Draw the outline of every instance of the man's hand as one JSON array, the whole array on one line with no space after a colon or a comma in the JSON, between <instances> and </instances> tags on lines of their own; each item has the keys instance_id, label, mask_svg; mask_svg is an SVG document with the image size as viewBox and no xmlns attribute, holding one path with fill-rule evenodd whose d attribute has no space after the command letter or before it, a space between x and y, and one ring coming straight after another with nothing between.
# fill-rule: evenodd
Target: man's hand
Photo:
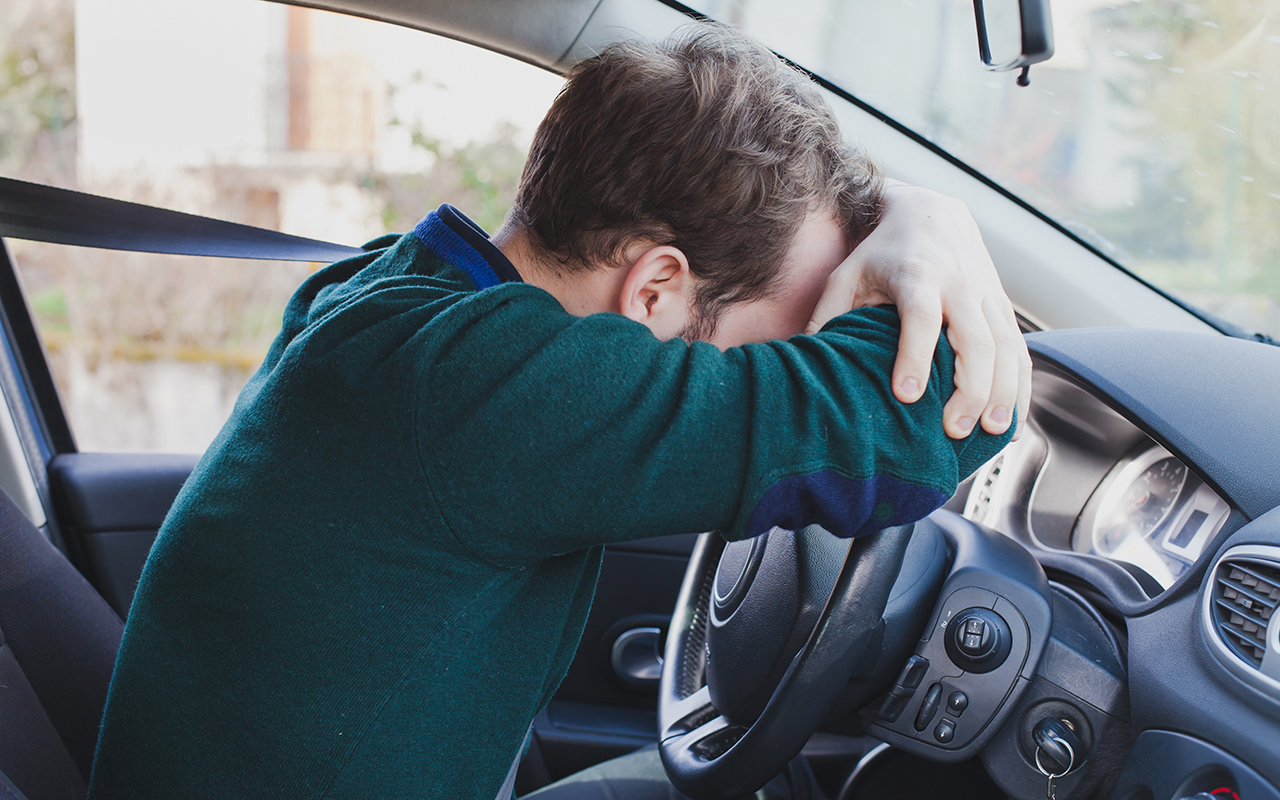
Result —
<instances>
[{"instance_id":1,"label":"man's hand","mask_svg":"<svg viewBox=\"0 0 1280 800\"><path fill-rule=\"evenodd\" d=\"M1020 425L1025 419L1031 393L1031 362L1010 302L1004 292L976 224L963 202L926 189L892 181L885 191L883 212L878 226L831 275L805 332L814 333L833 318L857 307L890 303L896 305L903 325L893 376L893 394L905 404L919 399L930 374L933 352L943 323L956 354L955 391L944 410L944 429L951 438L965 438L978 420L989 434L1006 432L1016 403Z\"/></svg>"}]
</instances>

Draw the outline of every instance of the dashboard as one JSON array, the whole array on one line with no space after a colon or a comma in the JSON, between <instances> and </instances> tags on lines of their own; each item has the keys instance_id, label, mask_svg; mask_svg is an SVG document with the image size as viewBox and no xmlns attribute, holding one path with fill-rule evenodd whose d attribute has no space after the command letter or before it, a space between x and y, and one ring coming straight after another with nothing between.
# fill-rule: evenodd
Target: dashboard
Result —
<instances>
[{"instance_id":1,"label":"dashboard","mask_svg":"<svg viewBox=\"0 0 1280 800\"><path fill-rule=\"evenodd\" d=\"M798 623L801 608L827 622L862 596L852 587L865 553L813 526L713 548L716 536L699 539L667 636L659 717L664 764L701 797L727 796L743 786L706 777L743 772L741 758L762 758L761 743L798 729L783 723L777 692L756 694L746 712L729 689L758 690L752 679L776 671L763 687L799 685L804 717L880 741L851 774L839 796L858 796L856 778L878 753L899 752L944 765L979 762L1003 794L1016 800L1044 797L1123 800L1280 800L1280 446L1280 348L1218 336L1125 329L1076 329L1028 335L1035 368L1032 403L1021 438L983 466L947 506L906 528L893 529L887 546L903 547L878 627L847 628L858 643L845 651L815 622ZM746 658L765 653L767 669ZM861 574L887 575L882 563Z\"/></svg>"},{"instance_id":2,"label":"dashboard","mask_svg":"<svg viewBox=\"0 0 1280 800\"><path fill-rule=\"evenodd\" d=\"M1099 556L1121 563L1152 597L1169 588L1201 559L1207 543L1222 530L1230 515L1230 505L1191 468L1144 432L1049 365L1040 365L1035 374L1034 405L1022 436L976 473L963 510L966 518L1021 539L1035 548Z\"/></svg>"},{"instance_id":3,"label":"dashboard","mask_svg":"<svg viewBox=\"0 0 1280 800\"><path fill-rule=\"evenodd\" d=\"M1280 798L1280 477L1280 349L1236 340L1165 332L1094 329L1029 335L1035 366L1032 406L1021 437L980 469L952 507L970 521L1021 543L1042 564L1052 587L1054 617L1047 652L1020 706L1066 699L1089 715L1096 711L1078 690L1060 691L1070 672L1053 677L1045 664L1088 625L1070 627L1063 610L1084 609L1113 633L1115 646L1098 650L1118 655L1123 692L1104 711L1116 735L1106 748L1097 746L1090 760L1110 760L1111 778L1094 786L1088 794L1118 800L1169 800L1194 796ZM1007 722L982 751L988 771L1011 797L1033 796L1035 778L1001 779L1028 767L1026 734Z\"/></svg>"}]
</instances>

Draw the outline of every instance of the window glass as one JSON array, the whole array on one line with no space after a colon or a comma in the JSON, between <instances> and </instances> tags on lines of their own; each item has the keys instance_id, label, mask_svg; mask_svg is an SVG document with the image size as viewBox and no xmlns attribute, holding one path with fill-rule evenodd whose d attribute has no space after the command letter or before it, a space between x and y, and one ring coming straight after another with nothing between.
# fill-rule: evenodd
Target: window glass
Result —
<instances>
[{"instance_id":1,"label":"window glass","mask_svg":"<svg viewBox=\"0 0 1280 800\"><path fill-rule=\"evenodd\" d=\"M1015 73L989 73L980 65L973 5L969 0L692 0L691 7L741 27L783 55L814 71L983 172L1140 276L1238 326L1280 337L1280 142L1280 7L1274 0L1051 0L1056 53L1048 62L1031 67L1029 88L1015 86Z\"/></svg>"},{"instance_id":2,"label":"window glass","mask_svg":"<svg viewBox=\"0 0 1280 800\"><path fill-rule=\"evenodd\" d=\"M441 202L453 203L487 229L497 229L510 205L531 135L562 83L559 76L476 47L382 23L255 0L16 0L0 9L0 174L356 246L388 231L405 231ZM80 449L201 451L214 436L278 329L284 304L302 279L321 266L127 253L9 241Z\"/></svg>"}]
</instances>

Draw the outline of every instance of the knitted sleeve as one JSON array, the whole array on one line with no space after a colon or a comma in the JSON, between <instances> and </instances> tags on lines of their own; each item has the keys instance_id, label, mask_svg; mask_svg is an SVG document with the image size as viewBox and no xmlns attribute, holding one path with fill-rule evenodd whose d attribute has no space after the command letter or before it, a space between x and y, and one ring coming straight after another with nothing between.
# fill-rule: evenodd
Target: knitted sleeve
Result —
<instances>
[{"instance_id":1,"label":"knitted sleeve","mask_svg":"<svg viewBox=\"0 0 1280 800\"><path fill-rule=\"evenodd\" d=\"M473 554L487 562L512 566L594 545L652 536L718 529L731 539L755 536L777 526L793 529L816 523L844 538L919 519L946 502L961 480L1001 449L1013 433L993 437L978 428L965 441L950 440L942 429L941 410L953 387L953 353L942 336L924 396L914 404L899 403L889 386L899 332L897 315L887 308L860 309L836 318L818 334L718 351L709 344L658 340L644 327L614 313L574 318L537 289L487 291L424 377L419 396L418 450L429 484L452 532Z\"/></svg>"}]
</instances>

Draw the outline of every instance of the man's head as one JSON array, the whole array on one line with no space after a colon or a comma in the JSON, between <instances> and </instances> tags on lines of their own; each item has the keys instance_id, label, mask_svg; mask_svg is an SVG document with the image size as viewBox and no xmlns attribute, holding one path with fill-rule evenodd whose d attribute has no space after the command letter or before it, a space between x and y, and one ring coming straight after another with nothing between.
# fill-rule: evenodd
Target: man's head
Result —
<instances>
[{"instance_id":1,"label":"man's head","mask_svg":"<svg viewBox=\"0 0 1280 800\"><path fill-rule=\"evenodd\" d=\"M617 310L650 325L659 336L682 336L729 343L801 332L774 325L764 336L722 330L733 315L736 329L754 329L743 319L783 313L812 294L809 308L791 314L798 318L811 310L819 295L800 285L825 266L827 273L872 229L879 210L881 180L876 168L841 139L836 120L811 81L755 42L725 26L702 24L665 43L624 42L576 65L535 136L506 235L521 236L525 253L556 287L589 287L616 296L608 309L590 301L571 311Z\"/></svg>"}]
</instances>

